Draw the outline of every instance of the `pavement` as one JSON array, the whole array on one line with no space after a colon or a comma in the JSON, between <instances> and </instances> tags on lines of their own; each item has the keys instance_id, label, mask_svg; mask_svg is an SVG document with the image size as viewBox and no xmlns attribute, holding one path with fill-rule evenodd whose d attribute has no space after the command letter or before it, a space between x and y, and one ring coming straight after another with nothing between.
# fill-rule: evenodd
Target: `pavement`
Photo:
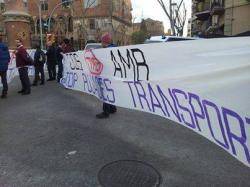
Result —
<instances>
[{"instance_id":1,"label":"pavement","mask_svg":"<svg viewBox=\"0 0 250 187\"><path fill-rule=\"evenodd\" d=\"M8 99L0 100L0 187L28 187L39 186L86 187L100 187L97 176L99 171L104 165L117 160L138 160L148 163L158 170L162 177L162 187L169 186L250 186L250 169L238 161L216 145L188 129L178 124L155 115L119 108L117 113L108 119L98 120L94 115L101 111L102 103L92 96L86 94L65 89L54 81L45 85L32 88L32 94L28 96L17 95L18 88L20 84L17 78L10 84Z\"/></svg>"}]
</instances>

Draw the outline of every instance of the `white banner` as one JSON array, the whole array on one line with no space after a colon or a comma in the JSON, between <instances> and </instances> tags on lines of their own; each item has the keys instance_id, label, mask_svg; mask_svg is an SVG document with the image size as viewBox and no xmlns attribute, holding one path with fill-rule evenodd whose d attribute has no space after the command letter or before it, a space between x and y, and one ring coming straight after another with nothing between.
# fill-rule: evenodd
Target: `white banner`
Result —
<instances>
[{"instance_id":1,"label":"white banner","mask_svg":"<svg viewBox=\"0 0 250 187\"><path fill-rule=\"evenodd\" d=\"M16 67L16 58L15 54L13 50L10 50L10 56L11 58L8 66L7 75L7 82L10 83L14 78L14 77L18 75L18 69ZM34 68L33 66L29 66L29 75L34 75ZM34 58L35 50L27 50L27 51L32 58ZM0 87L2 87L1 81L0 83Z\"/></svg>"},{"instance_id":2,"label":"white banner","mask_svg":"<svg viewBox=\"0 0 250 187\"><path fill-rule=\"evenodd\" d=\"M189 41L152 44L130 46L115 48L98 49L91 51L80 51L73 53L66 54L64 58L64 76L61 82L67 88L84 92L95 96L105 102L118 106L147 112L158 115L174 121L184 126L205 137L219 146L243 163L249 167L250 165L250 47L250 37L234 38Z\"/></svg>"}]
</instances>

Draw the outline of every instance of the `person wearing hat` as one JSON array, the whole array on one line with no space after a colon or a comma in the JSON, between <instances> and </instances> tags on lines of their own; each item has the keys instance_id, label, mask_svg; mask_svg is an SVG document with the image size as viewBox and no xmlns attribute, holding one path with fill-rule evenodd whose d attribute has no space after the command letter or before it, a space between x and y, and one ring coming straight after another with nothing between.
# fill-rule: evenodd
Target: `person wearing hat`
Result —
<instances>
[{"instance_id":1,"label":"person wearing hat","mask_svg":"<svg viewBox=\"0 0 250 187\"><path fill-rule=\"evenodd\" d=\"M100 119L104 119L109 117L110 114L113 114L117 112L117 110L116 106L109 104L104 102L103 105L103 112L99 114L96 115L96 118ZM115 47L117 46L112 43L112 38L110 33L106 33L102 35L101 39L102 47L105 48Z\"/></svg>"},{"instance_id":2,"label":"person wearing hat","mask_svg":"<svg viewBox=\"0 0 250 187\"><path fill-rule=\"evenodd\" d=\"M8 85L7 80L7 76L8 64L10 60L10 56L8 47L2 42L2 38L0 35L0 74L1 80L3 87L1 98L5 98L7 97Z\"/></svg>"}]
</instances>

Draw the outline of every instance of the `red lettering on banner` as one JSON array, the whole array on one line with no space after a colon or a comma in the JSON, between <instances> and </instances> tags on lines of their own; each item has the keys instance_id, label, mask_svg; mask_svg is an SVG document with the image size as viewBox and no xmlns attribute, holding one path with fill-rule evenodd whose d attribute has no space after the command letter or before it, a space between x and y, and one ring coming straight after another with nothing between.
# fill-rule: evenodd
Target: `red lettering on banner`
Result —
<instances>
[{"instance_id":1,"label":"red lettering on banner","mask_svg":"<svg viewBox=\"0 0 250 187\"><path fill-rule=\"evenodd\" d=\"M103 69L103 65L95 56L92 51L93 50L86 50L84 56L86 62L88 66L89 70L92 75L99 75L101 74Z\"/></svg>"}]
</instances>

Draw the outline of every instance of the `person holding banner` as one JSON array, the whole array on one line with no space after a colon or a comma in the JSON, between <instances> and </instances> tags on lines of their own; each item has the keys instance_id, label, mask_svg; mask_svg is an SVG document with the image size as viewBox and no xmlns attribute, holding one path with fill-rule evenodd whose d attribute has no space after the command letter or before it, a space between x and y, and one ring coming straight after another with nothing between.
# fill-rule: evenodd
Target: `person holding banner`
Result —
<instances>
[{"instance_id":1,"label":"person holding banner","mask_svg":"<svg viewBox=\"0 0 250 187\"><path fill-rule=\"evenodd\" d=\"M40 79L39 74L40 72L41 76L41 81L40 85L44 85L45 83L44 66L46 60L45 55L45 54L41 49L40 45L38 44L36 47L36 51L34 55L34 60L35 74L35 78L33 82L33 86L37 86L38 80Z\"/></svg>"},{"instance_id":2,"label":"person holding banner","mask_svg":"<svg viewBox=\"0 0 250 187\"><path fill-rule=\"evenodd\" d=\"M54 46L52 42L50 40L47 45L48 45L48 48L46 53L47 57L47 67L49 75L49 79L46 81L52 81L56 80L56 51Z\"/></svg>"},{"instance_id":3,"label":"person holding banner","mask_svg":"<svg viewBox=\"0 0 250 187\"><path fill-rule=\"evenodd\" d=\"M65 38L62 43L62 47L64 55L66 53L75 52L75 51L71 44L70 45L70 40L66 38Z\"/></svg>"},{"instance_id":4,"label":"person holding banner","mask_svg":"<svg viewBox=\"0 0 250 187\"><path fill-rule=\"evenodd\" d=\"M60 42L56 50L56 55L58 67L57 80L58 84L63 76L63 62L62 64L63 56L63 50L62 46L63 42Z\"/></svg>"},{"instance_id":5,"label":"person holding banner","mask_svg":"<svg viewBox=\"0 0 250 187\"><path fill-rule=\"evenodd\" d=\"M7 97L8 85L7 80L7 76L8 64L10 60L10 56L8 47L2 42L2 38L0 35L0 74L1 80L3 87L1 98L5 98Z\"/></svg>"},{"instance_id":6,"label":"person holding banner","mask_svg":"<svg viewBox=\"0 0 250 187\"><path fill-rule=\"evenodd\" d=\"M117 112L117 110L116 106L106 103L103 103L103 112L99 114L96 115L96 118L101 119L103 119L108 118L110 114L113 114ZM112 38L110 33L106 33L102 35L101 39L102 47L104 48L115 47L117 46L112 43Z\"/></svg>"},{"instance_id":7,"label":"person holding banner","mask_svg":"<svg viewBox=\"0 0 250 187\"><path fill-rule=\"evenodd\" d=\"M28 74L28 66L33 65L33 62L31 58L24 47L21 39L16 39L17 49L15 53L16 57L16 66L18 69L19 75L21 82L22 86L22 90L21 90L17 93L21 93L23 95L29 95L31 92L30 84L30 80Z\"/></svg>"}]
</instances>

